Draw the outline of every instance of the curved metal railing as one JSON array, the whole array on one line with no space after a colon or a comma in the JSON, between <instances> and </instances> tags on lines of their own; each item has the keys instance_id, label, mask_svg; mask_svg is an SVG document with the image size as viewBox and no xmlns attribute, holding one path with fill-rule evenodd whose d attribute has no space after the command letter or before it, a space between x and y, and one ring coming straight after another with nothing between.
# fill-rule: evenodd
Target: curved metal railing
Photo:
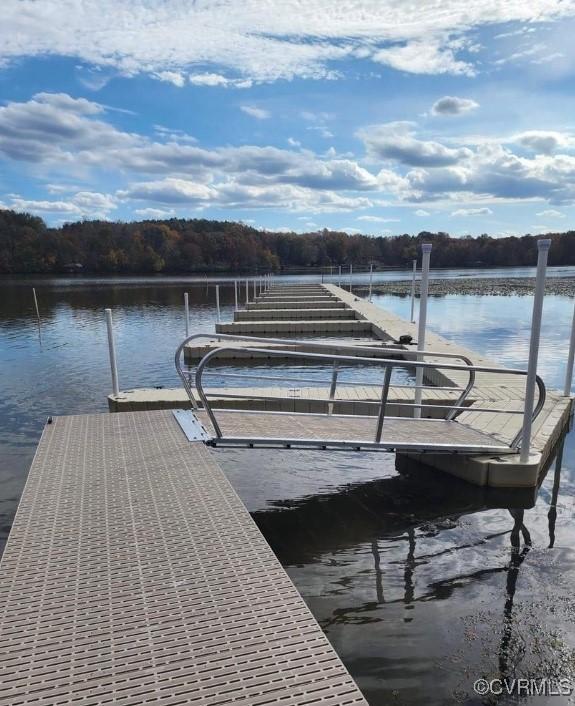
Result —
<instances>
[{"instance_id":1,"label":"curved metal railing","mask_svg":"<svg viewBox=\"0 0 575 706\"><path fill-rule=\"evenodd\" d=\"M453 404L445 405L421 402L417 403L394 401L398 405L420 409L427 407L437 409L446 408L445 420L452 420L461 411L470 409L465 403L475 384L477 372L523 376L527 376L527 371L513 369L474 365L469 358L461 354L430 351L412 351L395 347L357 346L290 339L277 339L227 334L198 333L186 338L179 346L175 355L175 366L195 410L199 406L194 394L191 382L192 374L182 368L182 354L187 344L194 340L203 338L221 341L242 341L259 344L249 349L252 353L268 357L292 358L316 362L329 362L333 366L330 381L319 381L303 378L309 382L329 382L329 396L320 400L326 403L326 413L331 416L335 402L342 403L347 401L335 399L339 366L343 363L384 366L384 374L382 383L370 383L371 386L381 387L380 401L363 403L377 406L376 444L381 440L383 422L386 416L391 376L394 367L404 367L406 363L424 370L464 371L468 377L466 386L440 387L424 384L420 389L441 389L461 392ZM209 363L225 352L235 350L232 346L224 345L213 349L205 354L197 365L194 378L196 391L209 417L217 437L222 439L222 433L212 406L204 389L203 376ZM545 386L541 378L537 375L538 400L533 410L532 421L536 419L544 404L546 395ZM522 410L515 410L474 407L472 411L511 414L523 414ZM462 360L464 365L421 360L426 357ZM519 449L523 427L510 442L510 448ZM265 376L258 375L256 379L286 380L280 376ZM246 397L246 395L223 394L219 392L219 397ZM223 376L246 378L245 373L229 374ZM400 358L379 357L390 354L409 356ZM254 399L278 399L277 395L272 398L250 395ZM306 350L292 350L293 346L305 346ZM270 344L283 346L269 349ZM345 353L332 353L334 349ZM412 389L417 387L401 385Z\"/></svg>"}]
</instances>

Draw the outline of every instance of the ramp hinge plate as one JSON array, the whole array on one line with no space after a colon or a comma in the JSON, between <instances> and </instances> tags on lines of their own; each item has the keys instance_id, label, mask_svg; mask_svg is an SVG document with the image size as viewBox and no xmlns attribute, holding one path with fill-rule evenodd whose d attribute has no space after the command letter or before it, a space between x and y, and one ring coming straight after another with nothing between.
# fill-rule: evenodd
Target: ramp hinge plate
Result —
<instances>
[{"instance_id":1,"label":"ramp hinge plate","mask_svg":"<svg viewBox=\"0 0 575 706\"><path fill-rule=\"evenodd\" d=\"M205 442L210 440L210 436L204 427L191 410L177 409L179 410L173 410L173 415L177 422L189 441L200 441Z\"/></svg>"}]
</instances>

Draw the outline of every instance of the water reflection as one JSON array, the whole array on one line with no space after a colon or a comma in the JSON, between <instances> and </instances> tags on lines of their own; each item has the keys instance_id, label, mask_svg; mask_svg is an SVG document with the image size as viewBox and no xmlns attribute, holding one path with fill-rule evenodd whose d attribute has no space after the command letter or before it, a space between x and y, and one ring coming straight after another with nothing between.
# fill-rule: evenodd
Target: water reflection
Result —
<instances>
[{"instance_id":1,"label":"water reflection","mask_svg":"<svg viewBox=\"0 0 575 706\"><path fill-rule=\"evenodd\" d=\"M270 458L263 449L250 459L266 471L254 478L261 491L239 484L240 494L254 509L252 515L367 696L370 704L437 704L484 703L472 694L474 679L510 676L533 678L575 676L575 632L571 584L575 571L571 541L572 473L562 465L561 453L550 465L554 470L542 479L542 490L507 491L477 488L413 462L401 462L392 470L389 455L345 453L333 460L331 483L326 476L326 462L320 452L292 452ZM247 462L244 452L221 450L218 458L236 486ZM362 472L375 476L377 465L383 478L345 483ZM292 483L283 486L280 478L289 473Z\"/></svg>"},{"instance_id":2,"label":"water reflection","mask_svg":"<svg viewBox=\"0 0 575 706\"><path fill-rule=\"evenodd\" d=\"M573 676L575 635L573 593L575 562L573 518L575 511L575 434L566 436L562 458L558 457L537 491L490 492L411 463L398 464L393 455L343 452L216 450L219 461L331 640L372 704L442 704L479 703L470 690L475 679L484 675ZM38 286L43 348L39 347L30 280L0 282L0 455L0 534L6 537L43 423L47 415L104 411L110 386L103 308L114 308L121 384L129 387L179 384L172 363L173 352L184 334L182 292L190 291L193 330L212 330L215 318L213 286L204 282L192 288L184 281L87 282L68 277L63 280L41 280ZM529 298L452 297L431 300L429 310L430 328L498 360L522 366L527 353L523 343L529 315ZM559 297L548 298L543 325L542 368L549 386L561 385L573 301ZM384 296L377 301L401 315L408 315L409 300ZM223 319L232 317L233 287L222 287ZM252 374L264 373L269 367L255 366Z\"/></svg>"}]
</instances>

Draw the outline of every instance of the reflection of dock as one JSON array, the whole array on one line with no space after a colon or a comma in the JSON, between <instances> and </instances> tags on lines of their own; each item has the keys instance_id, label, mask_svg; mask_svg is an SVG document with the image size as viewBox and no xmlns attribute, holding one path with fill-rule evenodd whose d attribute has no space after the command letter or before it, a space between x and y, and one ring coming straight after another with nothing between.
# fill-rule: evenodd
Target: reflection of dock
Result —
<instances>
[{"instance_id":1,"label":"reflection of dock","mask_svg":"<svg viewBox=\"0 0 575 706\"><path fill-rule=\"evenodd\" d=\"M476 484L497 487L535 487L542 469L569 422L573 399L539 385L539 401L533 423L529 456L520 460L519 452L524 424L526 372L502 368L498 363L428 331L422 366L422 387L391 381L386 391L382 389L381 370L372 372L365 383L336 382L335 377L322 386L286 378L283 385L265 383L281 379L281 364L335 366L339 361L366 366L366 358L383 359L381 368L399 361L412 366L417 362L415 344L417 326L334 285L274 286L260 293L241 311L238 306L232 323L216 323L216 334L195 336L183 346L183 358L190 366L208 358L212 366L210 374L217 374L217 366L228 366L222 377L235 379L236 386L209 386L209 405L225 411L220 414L227 438L286 441L282 445L297 446L287 428L300 429L297 439L334 442L348 439L347 448L368 448L364 442L374 436L373 429L385 393L385 418L381 449L411 454L421 461ZM109 397L110 411L189 407L185 390L156 390L129 390ZM268 418L239 414L240 410L266 413ZM238 386L239 371L230 373L228 368L242 365L243 378ZM189 393L198 398L193 376L189 378ZM445 418L445 424L430 425L427 418ZM270 366L279 365L279 372L268 373ZM206 424L218 433L213 418ZM270 413L292 414L296 417L274 416ZM410 419L420 410L421 420ZM338 338L311 338L331 334ZM350 436L344 428L358 432ZM265 363L268 369L257 371Z\"/></svg>"},{"instance_id":2,"label":"reflection of dock","mask_svg":"<svg viewBox=\"0 0 575 706\"><path fill-rule=\"evenodd\" d=\"M1 696L4 703L49 706L60 704L147 703L254 704L366 704L364 699L209 451L201 442L189 443L169 411L120 415L92 415L57 418L45 427L1 564L0 583Z\"/></svg>"}]
</instances>

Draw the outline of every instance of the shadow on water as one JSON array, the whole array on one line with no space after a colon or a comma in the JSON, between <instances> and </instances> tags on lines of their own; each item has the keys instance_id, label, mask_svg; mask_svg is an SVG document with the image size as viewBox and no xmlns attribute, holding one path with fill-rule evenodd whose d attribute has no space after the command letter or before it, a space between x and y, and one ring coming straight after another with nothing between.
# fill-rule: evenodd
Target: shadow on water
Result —
<instances>
[{"instance_id":1,"label":"shadow on water","mask_svg":"<svg viewBox=\"0 0 575 706\"><path fill-rule=\"evenodd\" d=\"M399 536L424 522L429 532L438 531L464 515L490 508L533 507L536 498L533 489L504 490L477 487L453 477L447 476L416 462L398 458L399 474L393 477L343 487L332 493L274 502L274 509L255 511L252 515L258 526L271 543L280 561L285 565L307 563L323 553L337 551L379 537L390 535Z\"/></svg>"},{"instance_id":2,"label":"shadow on water","mask_svg":"<svg viewBox=\"0 0 575 706\"><path fill-rule=\"evenodd\" d=\"M476 487L413 462L396 461L397 472L384 478L348 484L313 493L271 501L251 514L364 692L370 704L406 704L571 703L563 697L540 697L534 701L515 697L479 697L473 693L473 682L479 678L571 679L575 676L574 621L571 580L574 574L574 556L565 536L572 537L572 530L566 526L565 505L573 496L570 476L567 498L561 498L562 443L556 458L550 460L539 489L500 490ZM297 474L298 459L290 463Z\"/></svg>"}]
</instances>

